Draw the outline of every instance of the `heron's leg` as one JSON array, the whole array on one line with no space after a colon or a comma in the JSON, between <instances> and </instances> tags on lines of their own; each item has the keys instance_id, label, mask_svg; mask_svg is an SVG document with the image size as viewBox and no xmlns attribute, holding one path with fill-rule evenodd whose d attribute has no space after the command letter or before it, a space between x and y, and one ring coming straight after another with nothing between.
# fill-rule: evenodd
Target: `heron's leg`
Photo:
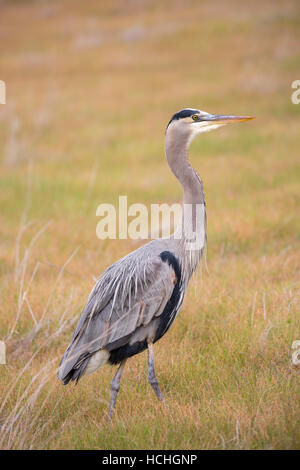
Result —
<instances>
[{"instance_id":1,"label":"heron's leg","mask_svg":"<svg viewBox=\"0 0 300 470\"><path fill-rule=\"evenodd\" d=\"M117 397L120 387L120 382L124 367L127 359L124 359L121 363L111 383L111 393L110 398L109 415L110 419L112 418L116 401Z\"/></svg>"},{"instance_id":2,"label":"heron's leg","mask_svg":"<svg viewBox=\"0 0 300 470\"><path fill-rule=\"evenodd\" d=\"M148 343L148 378L149 382L151 385L159 400L160 400L164 402L164 398L159 386L158 381L155 374L154 363L154 358L153 345L152 343Z\"/></svg>"}]
</instances>

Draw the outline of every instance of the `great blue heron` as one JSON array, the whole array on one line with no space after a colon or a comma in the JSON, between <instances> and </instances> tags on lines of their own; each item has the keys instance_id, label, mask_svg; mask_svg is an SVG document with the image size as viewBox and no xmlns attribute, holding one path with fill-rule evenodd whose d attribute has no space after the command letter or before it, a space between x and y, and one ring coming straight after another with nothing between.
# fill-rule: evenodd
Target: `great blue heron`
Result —
<instances>
[{"instance_id":1,"label":"great blue heron","mask_svg":"<svg viewBox=\"0 0 300 470\"><path fill-rule=\"evenodd\" d=\"M73 335L72 341L66 350L59 366L58 376L66 385L70 380L78 381L83 374L92 373L107 363L120 365L111 383L111 392L109 416L112 417L125 363L129 357L148 349L148 379L158 398L164 400L155 374L153 344L165 334L173 322L182 304L189 280L201 258L206 241L206 221L204 193L201 179L188 160L188 148L191 142L198 134L215 129L226 124L253 119L249 117L211 114L195 109L188 108L175 113L167 127L165 138L165 153L171 170L179 181L183 190L183 200L182 221L172 236L153 240L121 259L105 270L96 283L91 292Z\"/></svg>"}]
</instances>

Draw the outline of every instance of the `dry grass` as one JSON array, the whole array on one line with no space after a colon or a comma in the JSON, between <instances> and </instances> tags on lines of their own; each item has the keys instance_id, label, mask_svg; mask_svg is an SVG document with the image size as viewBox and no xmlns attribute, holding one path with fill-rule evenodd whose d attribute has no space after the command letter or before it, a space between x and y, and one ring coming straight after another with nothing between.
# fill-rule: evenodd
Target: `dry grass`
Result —
<instances>
[{"instance_id":1,"label":"dry grass","mask_svg":"<svg viewBox=\"0 0 300 470\"><path fill-rule=\"evenodd\" d=\"M291 82L297 78L299 59L298 36L300 20L298 2L278 0L262 2L137 1L65 2L1 2L0 78L7 83L7 104L0 107L0 185L0 337L8 342L7 366L1 366L0 448L64 448L172 448L299 449L299 370L291 364L291 343L299 338L299 258L299 106L290 104ZM108 367L73 386L64 388L56 379L56 368L96 276L115 260L139 245L132 241L99 241L96 237L96 207L102 202L117 202L119 194L128 194L129 202L179 202L181 193L163 158L163 129L172 112L188 105L217 112L257 115L256 122L229 128L200 138L191 148L191 159L204 180L208 215L208 268L193 279L181 313L170 332L156 345L156 370L168 404L163 409L147 384L144 354L129 360L112 425L107 422L108 388L114 370Z\"/></svg>"}]
</instances>

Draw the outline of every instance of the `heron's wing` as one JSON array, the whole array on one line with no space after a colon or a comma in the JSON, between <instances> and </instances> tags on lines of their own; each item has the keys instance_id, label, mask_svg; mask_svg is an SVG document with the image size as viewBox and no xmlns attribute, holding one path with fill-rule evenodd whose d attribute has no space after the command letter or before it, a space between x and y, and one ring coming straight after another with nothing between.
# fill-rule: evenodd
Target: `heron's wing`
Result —
<instances>
[{"instance_id":1,"label":"heron's wing","mask_svg":"<svg viewBox=\"0 0 300 470\"><path fill-rule=\"evenodd\" d=\"M152 319L161 315L165 307L173 292L175 281L175 274L173 268L159 259L151 262L147 267L143 282L135 289L131 293L131 295L122 299L122 293L118 299L113 298L102 312L91 321L94 323L94 329L101 338L100 347L110 350L115 349L125 344L138 327L147 326Z\"/></svg>"},{"instance_id":2,"label":"heron's wing","mask_svg":"<svg viewBox=\"0 0 300 470\"><path fill-rule=\"evenodd\" d=\"M100 349L112 350L124 345L138 327L146 326L153 318L160 315L171 296L176 282L176 277L173 269L167 262L163 262L159 256L142 258L129 256L116 263L106 270L97 282L92 291L74 333L73 338L62 360L61 365L68 358L62 375L66 375L79 360L85 358Z\"/></svg>"}]
</instances>

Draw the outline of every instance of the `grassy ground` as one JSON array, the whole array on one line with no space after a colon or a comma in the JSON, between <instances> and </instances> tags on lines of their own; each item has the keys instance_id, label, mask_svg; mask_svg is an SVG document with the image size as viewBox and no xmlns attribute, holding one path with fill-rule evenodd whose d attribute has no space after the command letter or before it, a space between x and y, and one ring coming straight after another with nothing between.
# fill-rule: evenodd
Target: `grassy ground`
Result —
<instances>
[{"instance_id":1,"label":"grassy ground","mask_svg":"<svg viewBox=\"0 0 300 470\"><path fill-rule=\"evenodd\" d=\"M99 449L174 448L299 449L299 369L291 364L291 342L300 339L299 296L300 248L299 189L299 106L291 104L291 82L299 77L299 3L295 1L150 1L64 1L57 2L1 1L0 78L7 83L7 105L0 105L0 179L0 338L7 341L7 366L1 366L0 384L1 448L90 448ZM191 160L204 180L208 217L207 269L193 278L179 317L167 335L156 346L156 369L168 406L161 407L147 383L145 353L130 360L127 367L112 426L107 421L108 388L115 369L108 367L82 380L77 387L64 387L56 380L56 369L96 276L114 261L139 245L136 241L101 241L96 238L96 208L101 202L116 203L120 194L128 194L129 203L140 202L145 204L181 201L180 188L167 167L163 152L164 127L172 114L183 107L194 107L213 112L256 115L256 121L234 126L200 137L191 147Z\"/></svg>"}]
</instances>

